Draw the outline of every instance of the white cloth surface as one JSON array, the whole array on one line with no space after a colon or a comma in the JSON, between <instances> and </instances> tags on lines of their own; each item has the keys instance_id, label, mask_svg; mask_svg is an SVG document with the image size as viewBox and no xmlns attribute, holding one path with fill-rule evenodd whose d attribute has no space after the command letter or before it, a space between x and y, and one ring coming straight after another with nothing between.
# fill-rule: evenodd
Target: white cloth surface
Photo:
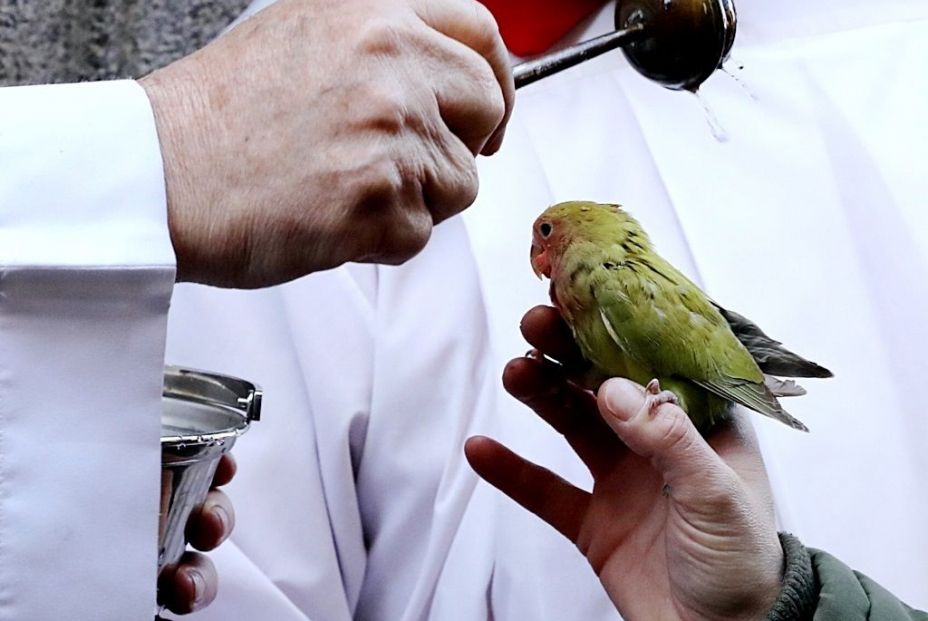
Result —
<instances>
[{"instance_id":1,"label":"white cloth surface","mask_svg":"<svg viewBox=\"0 0 928 621\"><path fill-rule=\"evenodd\" d=\"M580 620L617 618L588 566L571 544L469 474L461 453L462 439L479 430L583 485L589 477L559 437L502 392L498 378L505 361L525 351L517 325L524 310L546 300L546 287L532 277L527 260L531 221L550 202L582 198L621 202L641 219L664 255L707 288L720 302L753 318L774 337L836 370L836 380L807 382L810 394L789 407L814 430L808 437L757 418L783 526L871 575L913 605L928 607L928 534L918 518L928 513L922 433L926 423L910 394L928 338L922 319L928 315L928 227L919 206L928 189L918 167L928 156L926 128L918 116L928 100L928 5L911 0L882 3L878 16L863 2L770 3L741 0L741 32L733 63L758 100L721 74L702 89L731 139L716 143L693 96L665 91L641 79L613 54L521 91L505 147L498 156L481 162L482 191L473 210L439 228L425 253L402 268L350 266L269 291L240 293L181 286L176 293L168 344L170 361L242 375L267 388L266 419L236 446L241 472L229 488L239 515L233 540L215 555L223 582L218 602L192 619L261 618L287 620ZM585 37L609 27L609 7L576 34Z\"/></svg>"},{"instance_id":2,"label":"white cloth surface","mask_svg":"<svg viewBox=\"0 0 928 621\"><path fill-rule=\"evenodd\" d=\"M224 583L219 601L195 618L227 619L256 604L255 591L265 591L264 619L429 619L429 610L445 610L471 618L487 618L487 593L491 573L489 507L494 500L488 489L475 496L476 479L459 456L464 437L491 430L496 379L488 353L479 286L461 221L437 229L435 240L420 257L401 269L354 266L319 274L275 289L243 293L183 286L176 289L169 333L169 360L247 377L264 385L266 418L236 445L235 453L242 467L229 489L236 501L237 525L232 542L216 555ZM266 579L256 583L253 564Z\"/></svg>"},{"instance_id":3,"label":"white cloth surface","mask_svg":"<svg viewBox=\"0 0 928 621\"><path fill-rule=\"evenodd\" d=\"M173 252L167 233L162 164L150 106L142 89L134 81L46 87L0 88L0 572L0 619L41 621L68 618L113 620L142 619L153 616L157 551L160 393L167 311L174 277Z\"/></svg>"}]
</instances>

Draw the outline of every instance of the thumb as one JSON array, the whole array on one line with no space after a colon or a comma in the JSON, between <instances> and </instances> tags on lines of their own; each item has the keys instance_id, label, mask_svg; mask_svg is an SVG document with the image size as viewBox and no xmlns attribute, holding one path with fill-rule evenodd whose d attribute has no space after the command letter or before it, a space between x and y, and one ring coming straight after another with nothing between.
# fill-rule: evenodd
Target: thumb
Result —
<instances>
[{"instance_id":1,"label":"thumb","mask_svg":"<svg viewBox=\"0 0 928 621\"><path fill-rule=\"evenodd\" d=\"M649 397L642 387L626 379L611 379L602 385L598 393L598 404L601 416L632 452L650 460L653 466L662 476L665 483L675 490L689 490L693 492L706 488L707 483L718 482L718 476L724 477L727 467L699 433L688 416L679 406L667 403L652 409Z\"/></svg>"}]
</instances>

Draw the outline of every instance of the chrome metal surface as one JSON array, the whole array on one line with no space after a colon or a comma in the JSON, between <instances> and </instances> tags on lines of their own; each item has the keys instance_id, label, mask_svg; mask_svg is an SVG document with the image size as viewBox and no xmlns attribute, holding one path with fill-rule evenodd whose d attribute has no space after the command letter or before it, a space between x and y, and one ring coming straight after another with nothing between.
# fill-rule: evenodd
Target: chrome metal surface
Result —
<instances>
[{"instance_id":1,"label":"chrome metal surface","mask_svg":"<svg viewBox=\"0 0 928 621\"><path fill-rule=\"evenodd\" d=\"M515 65L513 72L517 89L621 47L633 68L647 78L671 89L695 91L727 59L736 36L737 18L733 0L618 0L615 17L616 31L576 45Z\"/></svg>"},{"instance_id":2,"label":"chrome metal surface","mask_svg":"<svg viewBox=\"0 0 928 621\"><path fill-rule=\"evenodd\" d=\"M164 378L161 444L162 452L161 507L160 515L158 572L178 561L186 546L184 534L186 523L193 510L204 501L220 458L231 449L238 437L247 431L251 423L260 419L262 393L258 387L244 380L205 372L167 366Z\"/></svg>"},{"instance_id":3,"label":"chrome metal surface","mask_svg":"<svg viewBox=\"0 0 928 621\"><path fill-rule=\"evenodd\" d=\"M737 17L733 0L618 0L615 20L616 28L623 29L635 24L646 24L647 34L622 49L633 68L644 76L670 89L694 91L727 60L737 32Z\"/></svg>"},{"instance_id":4,"label":"chrome metal surface","mask_svg":"<svg viewBox=\"0 0 928 621\"><path fill-rule=\"evenodd\" d=\"M582 43L516 65L513 69L514 83L517 89L618 48L640 38L644 33L645 28L643 24L637 24L628 28L612 32Z\"/></svg>"}]
</instances>

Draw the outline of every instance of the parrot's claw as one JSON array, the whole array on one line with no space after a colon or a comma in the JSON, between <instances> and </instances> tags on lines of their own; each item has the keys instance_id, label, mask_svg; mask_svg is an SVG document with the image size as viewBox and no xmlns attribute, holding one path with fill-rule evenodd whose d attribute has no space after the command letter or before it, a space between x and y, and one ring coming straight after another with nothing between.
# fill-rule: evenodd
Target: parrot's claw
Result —
<instances>
[{"instance_id":1,"label":"parrot's claw","mask_svg":"<svg viewBox=\"0 0 928 621\"><path fill-rule=\"evenodd\" d=\"M534 348L525 353L525 357L532 359L541 361L544 360L544 356L540 350Z\"/></svg>"},{"instance_id":2,"label":"parrot's claw","mask_svg":"<svg viewBox=\"0 0 928 621\"><path fill-rule=\"evenodd\" d=\"M679 406L679 400L673 392L669 391L662 391L658 379L652 379L645 388L647 394L646 401L646 405L649 410L649 415L653 417L657 412L660 406L668 403Z\"/></svg>"}]
</instances>

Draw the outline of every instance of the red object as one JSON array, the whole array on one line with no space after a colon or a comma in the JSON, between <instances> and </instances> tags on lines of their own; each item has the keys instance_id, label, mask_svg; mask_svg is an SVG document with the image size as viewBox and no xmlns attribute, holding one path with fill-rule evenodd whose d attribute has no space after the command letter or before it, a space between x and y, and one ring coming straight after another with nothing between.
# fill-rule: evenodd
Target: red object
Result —
<instances>
[{"instance_id":1,"label":"red object","mask_svg":"<svg viewBox=\"0 0 928 621\"><path fill-rule=\"evenodd\" d=\"M494 14L499 24L502 36L511 52L519 56L530 56L542 53L555 44L575 26L604 4L606 0L481 0Z\"/></svg>"}]
</instances>

